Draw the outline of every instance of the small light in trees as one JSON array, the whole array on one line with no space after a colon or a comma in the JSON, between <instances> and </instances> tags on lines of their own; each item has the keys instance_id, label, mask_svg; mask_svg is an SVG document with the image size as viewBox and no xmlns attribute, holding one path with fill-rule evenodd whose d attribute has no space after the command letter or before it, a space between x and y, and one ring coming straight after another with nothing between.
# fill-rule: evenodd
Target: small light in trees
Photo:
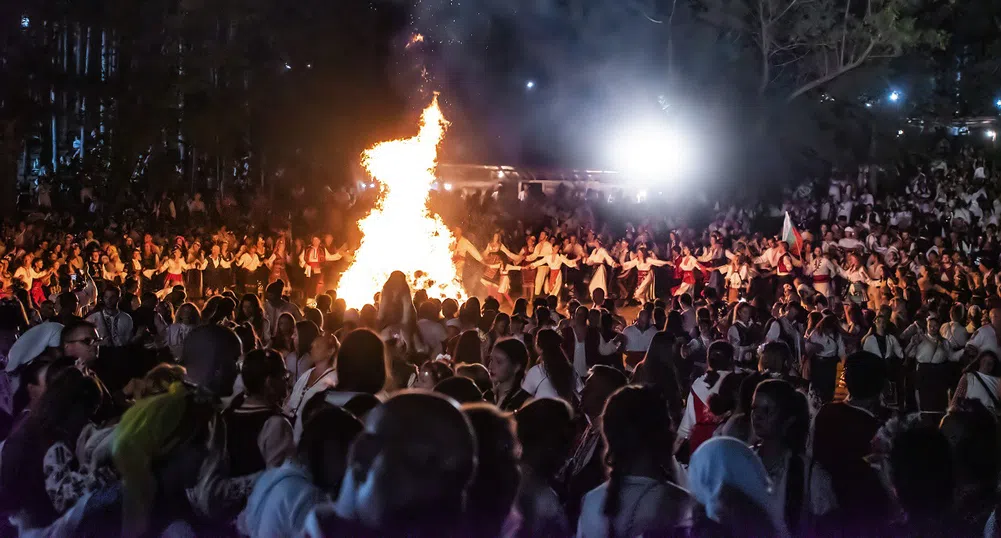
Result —
<instances>
[{"instance_id":1,"label":"small light in trees","mask_svg":"<svg viewBox=\"0 0 1001 538\"><path fill-rule=\"evenodd\" d=\"M291 70L292 68L292 66L288 63L287 62L284 64L284 68L287 70Z\"/></svg>"},{"instance_id":2,"label":"small light in trees","mask_svg":"<svg viewBox=\"0 0 1001 538\"><path fill-rule=\"evenodd\" d=\"M901 96L900 92L896 91L892 91L889 95L889 100L892 102L896 102L900 100Z\"/></svg>"},{"instance_id":3,"label":"small light in trees","mask_svg":"<svg viewBox=\"0 0 1001 538\"><path fill-rule=\"evenodd\" d=\"M902 130L898 130L898 134L897 132L898 137L904 135L904 131Z\"/></svg>"},{"instance_id":4,"label":"small light in trees","mask_svg":"<svg viewBox=\"0 0 1001 538\"><path fill-rule=\"evenodd\" d=\"M535 81L531 80L530 80L526 82L526 89L530 90L534 89L535 85Z\"/></svg>"},{"instance_id":5,"label":"small light in trees","mask_svg":"<svg viewBox=\"0 0 1001 538\"><path fill-rule=\"evenodd\" d=\"M21 21L20 22L21 28L22 28L26 29L30 27L31 21L29 17L25 15L21 17Z\"/></svg>"},{"instance_id":6,"label":"small light in trees","mask_svg":"<svg viewBox=\"0 0 1001 538\"><path fill-rule=\"evenodd\" d=\"M986 137L991 139L994 140L996 139L997 135L996 131L992 130L988 130L984 133Z\"/></svg>"},{"instance_id":7,"label":"small light in trees","mask_svg":"<svg viewBox=\"0 0 1001 538\"><path fill-rule=\"evenodd\" d=\"M865 105L866 108L872 108L873 104L870 102L866 102Z\"/></svg>"},{"instance_id":8,"label":"small light in trees","mask_svg":"<svg viewBox=\"0 0 1001 538\"><path fill-rule=\"evenodd\" d=\"M1001 99L999 99L995 101L995 105L997 108L1001 108Z\"/></svg>"}]
</instances>

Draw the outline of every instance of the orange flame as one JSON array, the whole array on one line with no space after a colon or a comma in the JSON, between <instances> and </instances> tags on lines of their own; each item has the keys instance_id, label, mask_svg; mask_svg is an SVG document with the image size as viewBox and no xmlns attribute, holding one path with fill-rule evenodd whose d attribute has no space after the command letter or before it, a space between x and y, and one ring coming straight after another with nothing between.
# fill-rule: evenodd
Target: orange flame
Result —
<instances>
[{"instance_id":1,"label":"orange flame","mask_svg":"<svg viewBox=\"0 0 1001 538\"><path fill-rule=\"evenodd\" d=\"M424 37L421 33L416 33L412 35L410 40L406 46L408 48L416 44L424 42Z\"/></svg>"},{"instance_id":2,"label":"orange flame","mask_svg":"<svg viewBox=\"0 0 1001 538\"><path fill-rule=\"evenodd\" d=\"M439 107L437 93L432 102L422 113L418 135L411 138L379 143L362 154L362 165L383 187L375 208L358 225L363 237L350 265L339 282L337 296L345 300L349 308L359 308L373 301L392 271L399 270L406 274L413 290L426 289L429 297L465 299L466 294L451 255L456 239L439 217L430 213L427 206L429 193L434 182L438 148L448 123Z\"/></svg>"}]
</instances>

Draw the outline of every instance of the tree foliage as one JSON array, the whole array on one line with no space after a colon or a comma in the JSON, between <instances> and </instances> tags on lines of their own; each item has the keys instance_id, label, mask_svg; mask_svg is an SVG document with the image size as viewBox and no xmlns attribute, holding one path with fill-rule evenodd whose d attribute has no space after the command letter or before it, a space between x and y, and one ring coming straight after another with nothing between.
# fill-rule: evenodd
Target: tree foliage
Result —
<instances>
[{"instance_id":1,"label":"tree foliage","mask_svg":"<svg viewBox=\"0 0 1001 538\"><path fill-rule=\"evenodd\" d=\"M759 70L759 94L774 94L791 101L867 64L883 59L899 57L905 52L919 46L942 48L948 34L938 29L920 27L916 19L918 12L946 4L943 0L695 0L699 18L740 41L756 53Z\"/></svg>"}]
</instances>

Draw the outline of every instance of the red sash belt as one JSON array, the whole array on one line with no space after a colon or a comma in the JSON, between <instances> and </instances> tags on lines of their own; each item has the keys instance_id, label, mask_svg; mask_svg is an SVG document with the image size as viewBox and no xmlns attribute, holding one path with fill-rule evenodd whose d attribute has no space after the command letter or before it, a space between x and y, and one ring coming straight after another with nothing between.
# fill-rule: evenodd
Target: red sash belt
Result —
<instances>
[{"instance_id":1,"label":"red sash belt","mask_svg":"<svg viewBox=\"0 0 1001 538\"><path fill-rule=\"evenodd\" d=\"M814 283L827 283L831 282L831 277L828 275L814 275L813 278Z\"/></svg>"}]
</instances>

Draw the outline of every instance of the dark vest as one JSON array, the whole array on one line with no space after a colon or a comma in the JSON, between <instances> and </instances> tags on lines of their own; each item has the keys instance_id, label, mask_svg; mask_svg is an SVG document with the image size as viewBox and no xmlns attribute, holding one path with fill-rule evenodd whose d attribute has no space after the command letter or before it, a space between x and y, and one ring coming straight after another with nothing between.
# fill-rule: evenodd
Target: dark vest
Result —
<instances>
[{"instance_id":1,"label":"dark vest","mask_svg":"<svg viewBox=\"0 0 1001 538\"><path fill-rule=\"evenodd\" d=\"M226 270L221 264L224 258L220 257L219 259L220 263L217 268L214 264L215 263L211 258L207 258L208 263L203 272L203 277L204 285L208 288L213 288L222 287L224 284L224 277Z\"/></svg>"},{"instance_id":2,"label":"dark vest","mask_svg":"<svg viewBox=\"0 0 1001 538\"><path fill-rule=\"evenodd\" d=\"M243 476L263 471L267 466L258 444L258 438L266 422L274 416L280 416L281 412L277 409L257 408L246 410L231 407L225 411L224 416L227 438L227 447L230 463L230 476Z\"/></svg>"}]
</instances>

